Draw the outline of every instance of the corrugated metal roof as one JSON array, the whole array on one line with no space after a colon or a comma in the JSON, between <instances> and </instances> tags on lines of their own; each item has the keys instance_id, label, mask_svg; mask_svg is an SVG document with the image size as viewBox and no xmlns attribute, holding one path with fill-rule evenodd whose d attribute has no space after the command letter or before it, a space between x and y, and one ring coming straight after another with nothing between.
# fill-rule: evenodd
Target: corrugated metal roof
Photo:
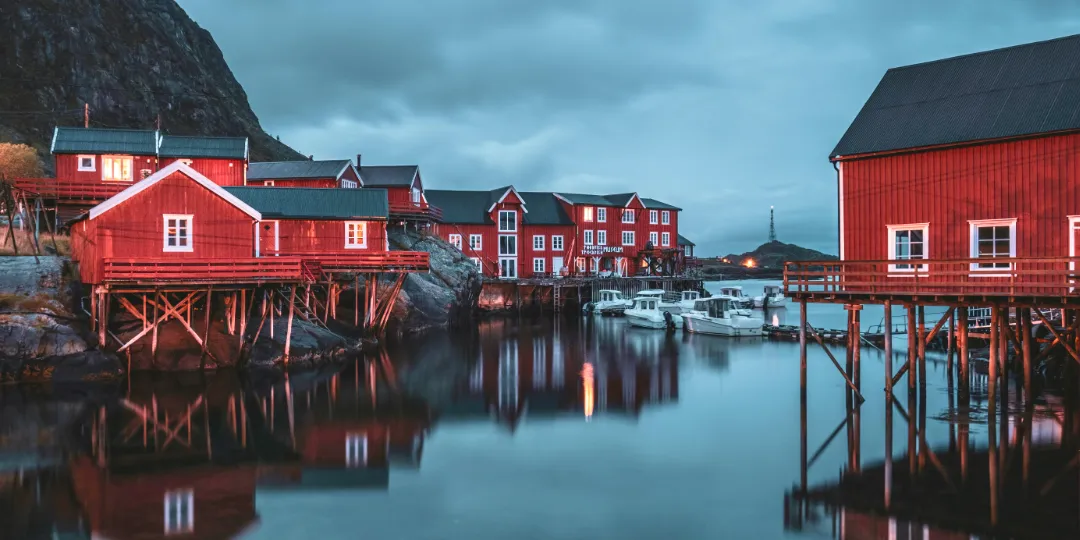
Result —
<instances>
[{"instance_id":1,"label":"corrugated metal roof","mask_svg":"<svg viewBox=\"0 0 1080 540\"><path fill-rule=\"evenodd\" d=\"M453 224L488 224L492 223L488 216L488 209L491 205L491 191L433 190L425 190L424 195L428 202L442 210L443 215L442 222Z\"/></svg>"},{"instance_id":2,"label":"corrugated metal roof","mask_svg":"<svg viewBox=\"0 0 1080 540\"><path fill-rule=\"evenodd\" d=\"M248 146L246 137L211 137L162 135L157 155L164 157L217 158L246 159Z\"/></svg>"},{"instance_id":3,"label":"corrugated metal roof","mask_svg":"<svg viewBox=\"0 0 1080 540\"><path fill-rule=\"evenodd\" d=\"M694 243L679 233L677 236L678 245L683 246L697 246Z\"/></svg>"},{"instance_id":4,"label":"corrugated metal roof","mask_svg":"<svg viewBox=\"0 0 1080 540\"><path fill-rule=\"evenodd\" d=\"M891 69L885 75L832 152L829 157L853 155L1080 129L1080 34L1053 40L1033 43Z\"/></svg>"},{"instance_id":5,"label":"corrugated metal roof","mask_svg":"<svg viewBox=\"0 0 1080 540\"><path fill-rule=\"evenodd\" d=\"M518 192L529 212L524 215L524 223L534 225L574 225L573 220L566 212L562 204L555 198L553 193L547 192Z\"/></svg>"},{"instance_id":6,"label":"corrugated metal roof","mask_svg":"<svg viewBox=\"0 0 1080 540\"><path fill-rule=\"evenodd\" d=\"M54 154L90 153L97 154L116 153L138 155L157 155L157 132L147 130L56 127L51 149Z\"/></svg>"},{"instance_id":7,"label":"corrugated metal roof","mask_svg":"<svg viewBox=\"0 0 1080 540\"><path fill-rule=\"evenodd\" d=\"M267 180L301 178L337 178L347 165L351 165L351 160L324 160L320 161L296 161L274 162L257 162L249 164L248 179L257 180Z\"/></svg>"},{"instance_id":8,"label":"corrugated metal roof","mask_svg":"<svg viewBox=\"0 0 1080 540\"><path fill-rule=\"evenodd\" d=\"M285 188L263 187L226 187L224 189L257 210L265 218L353 219L386 219L388 215L388 202L386 189L372 188L353 189L331 188Z\"/></svg>"},{"instance_id":9,"label":"corrugated metal roof","mask_svg":"<svg viewBox=\"0 0 1080 540\"><path fill-rule=\"evenodd\" d=\"M643 205L648 209L673 210L677 211L681 211L682 209L674 206L654 199L644 198L640 198Z\"/></svg>"},{"instance_id":10,"label":"corrugated metal roof","mask_svg":"<svg viewBox=\"0 0 1080 540\"><path fill-rule=\"evenodd\" d=\"M602 195L580 194L570 193L557 193L555 194L567 200L576 205L589 205L606 206L625 207L637 193L633 193Z\"/></svg>"},{"instance_id":11,"label":"corrugated metal roof","mask_svg":"<svg viewBox=\"0 0 1080 540\"><path fill-rule=\"evenodd\" d=\"M401 166L361 166L359 172L365 186L378 187L409 187L417 173L418 169L418 165L403 165Z\"/></svg>"}]
</instances>

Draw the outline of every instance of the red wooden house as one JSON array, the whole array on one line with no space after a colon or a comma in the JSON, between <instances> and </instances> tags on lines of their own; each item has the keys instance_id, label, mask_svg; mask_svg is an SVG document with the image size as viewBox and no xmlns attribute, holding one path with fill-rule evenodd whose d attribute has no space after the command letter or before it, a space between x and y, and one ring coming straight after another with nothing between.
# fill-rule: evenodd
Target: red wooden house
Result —
<instances>
[{"instance_id":1,"label":"red wooden house","mask_svg":"<svg viewBox=\"0 0 1080 540\"><path fill-rule=\"evenodd\" d=\"M165 167L178 160L182 161L198 172L214 180L220 186L245 186L248 163L248 140L244 137L213 137L162 135L159 140L158 151L159 165L158 169Z\"/></svg>"},{"instance_id":2,"label":"red wooden house","mask_svg":"<svg viewBox=\"0 0 1080 540\"><path fill-rule=\"evenodd\" d=\"M427 199L419 170L418 165L388 166L372 166L364 165L358 167L363 186L387 189L390 211L390 220L395 221L405 221L425 223L438 222L441 218L441 212L439 208L430 204ZM357 154L357 163L360 164L361 156Z\"/></svg>"},{"instance_id":3,"label":"red wooden house","mask_svg":"<svg viewBox=\"0 0 1080 540\"><path fill-rule=\"evenodd\" d=\"M322 160L317 161L256 162L250 164L247 175L247 186L282 187L337 188L357 188L362 186L358 172L350 160Z\"/></svg>"}]
</instances>

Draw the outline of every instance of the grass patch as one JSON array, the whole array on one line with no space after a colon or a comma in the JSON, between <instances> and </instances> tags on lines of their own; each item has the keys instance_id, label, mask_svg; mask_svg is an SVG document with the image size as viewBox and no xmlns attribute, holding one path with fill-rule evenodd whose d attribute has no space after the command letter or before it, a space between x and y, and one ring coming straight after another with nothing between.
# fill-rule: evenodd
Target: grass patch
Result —
<instances>
[{"instance_id":1,"label":"grass patch","mask_svg":"<svg viewBox=\"0 0 1080 540\"><path fill-rule=\"evenodd\" d=\"M51 255L70 256L71 252L70 237L65 235L42 232L39 236L38 242L44 255ZM16 227L14 231L19 255L32 255L34 251L33 237L31 230L20 230ZM12 247L9 233L9 226L0 226L0 255L15 255L17 251ZM54 241L56 247L54 251ZM53 252L58 250L58 254Z\"/></svg>"}]
</instances>

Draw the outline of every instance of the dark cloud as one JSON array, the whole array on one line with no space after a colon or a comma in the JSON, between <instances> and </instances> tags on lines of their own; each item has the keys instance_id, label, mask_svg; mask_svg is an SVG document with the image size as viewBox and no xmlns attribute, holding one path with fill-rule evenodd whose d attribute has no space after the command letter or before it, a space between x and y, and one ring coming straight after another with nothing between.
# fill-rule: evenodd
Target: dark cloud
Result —
<instances>
[{"instance_id":1,"label":"dark cloud","mask_svg":"<svg viewBox=\"0 0 1080 540\"><path fill-rule=\"evenodd\" d=\"M779 239L836 253L836 184L827 155L887 68L1079 32L1080 5L1064 1L982 0L883 2L859 0L547 0L543 1L467 0L428 2L397 0L178 0L197 21L212 32L267 129L301 151L321 157L348 157L362 151L366 163L419 163L429 187L483 188L511 183L522 189L635 191L684 207L681 230L707 254L743 252L767 239L769 205L776 206Z\"/></svg>"}]
</instances>

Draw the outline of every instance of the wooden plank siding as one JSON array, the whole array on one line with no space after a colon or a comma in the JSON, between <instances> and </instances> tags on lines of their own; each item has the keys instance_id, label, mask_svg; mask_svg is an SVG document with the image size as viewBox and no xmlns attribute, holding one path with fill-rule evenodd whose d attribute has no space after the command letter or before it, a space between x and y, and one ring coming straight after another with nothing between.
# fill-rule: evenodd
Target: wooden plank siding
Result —
<instances>
[{"instance_id":1,"label":"wooden plank siding","mask_svg":"<svg viewBox=\"0 0 1080 540\"><path fill-rule=\"evenodd\" d=\"M366 221L366 248L345 250L345 220L279 219L278 224L278 242L279 248L276 253L272 244L260 245L260 252L264 255L318 252L363 251L387 251L386 221L376 220Z\"/></svg>"},{"instance_id":2,"label":"wooden plank siding","mask_svg":"<svg viewBox=\"0 0 1080 540\"><path fill-rule=\"evenodd\" d=\"M198 158L161 158L157 171L181 159L188 161L192 168L221 186L245 186L246 172L246 162L242 159Z\"/></svg>"},{"instance_id":3,"label":"wooden plank siding","mask_svg":"<svg viewBox=\"0 0 1080 540\"><path fill-rule=\"evenodd\" d=\"M55 162L55 176L68 182L78 184L128 185L141 180L140 170L147 169L153 172L158 170L156 156L133 156L132 176L132 182L106 182L102 181L103 162L103 155L94 155L95 171L78 171L78 159L80 155L93 155L91 154L57 154L54 156ZM124 154L107 154L111 155L126 155Z\"/></svg>"},{"instance_id":4,"label":"wooden plank siding","mask_svg":"<svg viewBox=\"0 0 1080 540\"><path fill-rule=\"evenodd\" d=\"M350 180L357 183L356 186L359 187L359 180L352 167L347 167L343 173L338 177L329 176L318 178L292 178L270 179L253 179L245 184L237 184L255 187L271 186L276 187L296 187L319 188L345 188L343 180Z\"/></svg>"}]
</instances>

